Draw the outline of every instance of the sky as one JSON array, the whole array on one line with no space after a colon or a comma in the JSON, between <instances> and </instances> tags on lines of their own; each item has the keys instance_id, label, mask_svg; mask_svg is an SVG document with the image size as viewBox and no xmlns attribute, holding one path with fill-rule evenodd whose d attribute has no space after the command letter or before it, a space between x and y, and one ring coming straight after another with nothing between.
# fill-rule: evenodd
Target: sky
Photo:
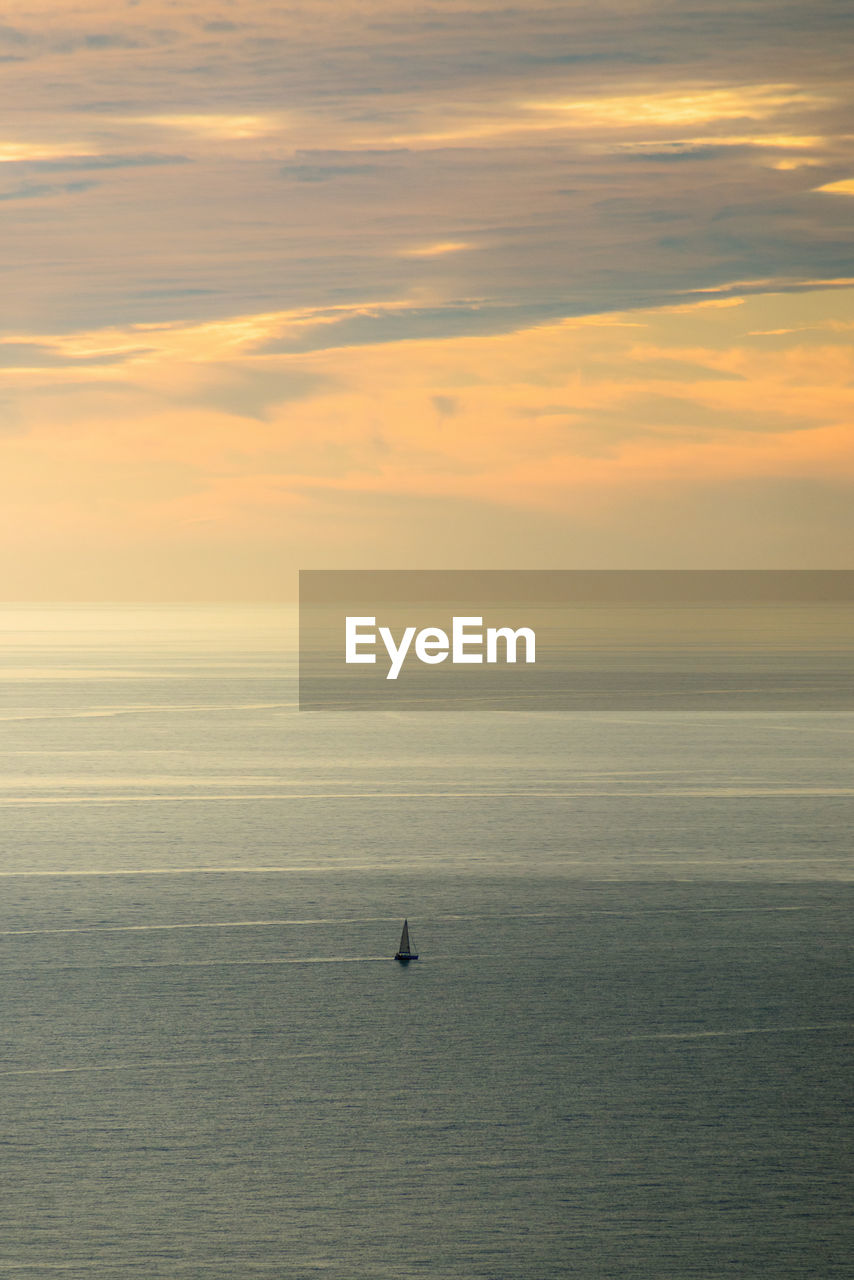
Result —
<instances>
[{"instance_id":1,"label":"sky","mask_svg":"<svg viewBox=\"0 0 854 1280\"><path fill-rule=\"evenodd\" d=\"M5 281L0 328L0 600L286 600L294 595L297 568L851 568L854 545L854 128L851 67L854 9L842 0L700 0L526 3L311 0L292 4L32 1L0 26L0 249Z\"/></svg>"}]
</instances>

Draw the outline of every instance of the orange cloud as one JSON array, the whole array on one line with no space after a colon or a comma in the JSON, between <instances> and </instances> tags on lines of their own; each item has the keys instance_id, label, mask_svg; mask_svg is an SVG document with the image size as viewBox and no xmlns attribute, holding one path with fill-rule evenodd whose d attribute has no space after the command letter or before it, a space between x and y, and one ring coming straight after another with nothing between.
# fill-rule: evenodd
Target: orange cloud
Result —
<instances>
[{"instance_id":1,"label":"orange cloud","mask_svg":"<svg viewBox=\"0 0 854 1280\"><path fill-rule=\"evenodd\" d=\"M110 353L119 359L105 367L54 368L49 378L5 371L0 384L19 395L18 427L4 439L0 497L6 550L37 529L37 542L51 539L121 560L123 545L148 545L168 580L174 549L286 536L308 558L335 544L322 520L329 501L356 503L359 527L375 546L395 546L398 504L429 503L462 503L467 512L501 509L618 528L655 495L773 481L854 484L854 355L849 342L854 290L707 300L691 305L568 320L514 333L333 348L297 355L260 355L265 343L290 326L330 320L310 313L281 312L237 317L206 325L172 325L41 339L66 354ZM266 405L261 415L251 394L256 382Z\"/></svg>"}]
</instances>

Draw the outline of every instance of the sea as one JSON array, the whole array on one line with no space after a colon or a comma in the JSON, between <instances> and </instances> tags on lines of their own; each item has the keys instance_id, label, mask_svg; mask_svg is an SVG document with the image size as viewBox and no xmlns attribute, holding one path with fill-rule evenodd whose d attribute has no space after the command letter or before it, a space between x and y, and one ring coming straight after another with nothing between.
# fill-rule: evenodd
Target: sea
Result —
<instances>
[{"instance_id":1,"label":"sea","mask_svg":"<svg viewBox=\"0 0 854 1280\"><path fill-rule=\"evenodd\" d=\"M854 1276L852 1157L853 717L852 711L299 712L295 616L288 607L7 605L0 609L0 1275L88 1280L398 1280L689 1280L824 1280ZM404 967L393 961L405 917L420 958Z\"/></svg>"}]
</instances>

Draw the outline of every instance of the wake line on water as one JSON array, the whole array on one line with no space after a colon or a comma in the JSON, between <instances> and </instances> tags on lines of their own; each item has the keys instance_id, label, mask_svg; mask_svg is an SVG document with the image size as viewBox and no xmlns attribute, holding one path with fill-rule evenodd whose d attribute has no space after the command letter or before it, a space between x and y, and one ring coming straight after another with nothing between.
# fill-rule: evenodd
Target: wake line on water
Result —
<instances>
[{"instance_id":1,"label":"wake line on water","mask_svg":"<svg viewBox=\"0 0 854 1280\"><path fill-rule=\"evenodd\" d=\"M106 1272L115 1277L117 1267L122 1266L128 1269L128 1274L140 1274L139 1269L142 1264L149 1270L150 1255L146 1254L142 1262L138 1253L124 1258L105 1262L93 1261L89 1256L82 1265L80 1261L64 1262L42 1261L33 1262L0 1260L0 1272L76 1272L82 1274L85 1264L85 1274ZM268 1277L271 1273L271 1264L238 1256L211 1258L206 1257L178 1258L166 1255L171 1273L190 1270L197 1274L201 1266L206 1274L214 1269L227 1272L232 1276L239 1275L244 1276L256 1272ZM155 1260L160 1260L162 1254L158 1253ZM313 1264L309 1264L312 1271L317 1269Z\"/></svg>"},{"instance_id":2,"label":"wake line on water","mask_svg":"<svg viewBox=\"0 0 854 1280\"><path fill-rule=\"evenodd\" d=\"M90 964L67 964L32 966L18 972L35 973L49 973L139 969L148 970L215 967L220 968L320 964L393 963L393 958L387 954L364 956L310 956L237 959L219 958L200 960L135 961L101 962ZM443 957L432 957L439 960Z\"/></svg>"},{"instance_id":3,"label":"wake line on water","mask_svg":"<svg viewBox=\"0 0 854 1280\"><path fill-rule=\"evenodd\" d=\"M107 1064L90 1064L48 1067L14 1068L0 1070L0 1077L31 1076L161 1070L178 1070L262 1062L277 1062L328 1057L326 1051L307 1051L288 1055L257 1055L194 1059L145 1060ZM583 1037L588 1040L608 1043L650 1040L706 1039L759 1034L785 1034L845 1030L854 1027L854 1022L842 1021L818 1024L802 1024L778 1027L752 1027L702 1031L647 1033L608 1037L603 1036Z\"/></svg>"},{"instance_id":4,"label":"wake line on water","mask_svg":"<svg viewBox=\"0 0 854 1280\"><path fill-rule=\"evenodd\" d=\"M164 868L105 869L11 870L0 870L0 878L57 878L180 875L211 874L246 874L250 875L277 874L302 874L311 873L324 874L342 870L341 863L329 862L322 865L266 866L212 866ZM347 863L343 869L350 871L369 871L377 869L377 864Z\"/></svg>"},{"instance_id":5,"label":"wake line on water","mask_svg":"<svg viewBox=\"0 0 854 1280\"><path fill-rule=\"evenodd\" d=\"M265 927L327 925L399 922L399 916L383 916L379 917L364 917L309 919L281 919L157 924L82 926L55 928L40 928L9 930L0 930L0 936L15 936L116 933L126 932L169 931L201 929L227 929Z\"/></svg>"},{"instance_id":6,"label":"wake line on water","mask_svg":"<svg viewBox=\"0 0 854 1280\"><path fill-rule=\"evenodd\" d=\"M138 1253L124 1258L105 1262L93 1261L89 1256L82 1265L80 1261L64 1262L43 1261L31 1262L6 1260L0 1259L0 1272L77 1272L81 1274L85 1264L85 1275L95 1272L108 1272L114 1277L118 1266L125 1266L129 1273L139 1274L140 1265L146 1265L147 1271L150 1255L146 1254L142 1262ZM271 1264L239 1256L211 1258L206 1257L176 1258L167 1255L170 1272L191 1270L196 1274L202 1265L206 1274L213 1269L229 1272L231 1276L257 1272L269 1276L271 1272ZM155 1259L162 1257L158 1252ZM312 1263L311 1269L316 1270Z\"/></svg>"},{"instance_id":7,"label":"wake line on water","mask_svg":"<svg viewBox=\"0 0 854 1280\"><path fill-rule=\"evenodd\" d=\"M781 1026L760 1026L705 1030L692 1030L669 1032L634 1033L620 1036L595 1036L590 1038L598 1042L616 1043L621 1042L665 1040L686 1040L723 1038L756 1035L779 1035L809 1032L844 1030L854 1028L854 1021L840 1021L817 1024L800 1024Z\"/></svg>"},{"instance_id":8,"label":"wake line on water","mask_svg":"<svg viewBox=\"0 0 854 1280\"><path fill-rule=\"evenodd\" d=\"M138 793L120 795L0 796L0 806L83 805L110 807L134 804L182 802L186 803L243 802L394 800L455 800L517 798L551 799L569 801L592 799L650 799L661 800L703 799L716 800L808 798L845 798L854 796L853 786L756 788L717 788L673 790L586 790L520 790L385 792L253 792L249 782L245 791L237 793L218 793L214 791Z\"/></svg>"},{"instance_id":9,"label":"wake line on water","mask_svg":"<svg viewBox=\"0 0 854 1280\"><path fill-rule=\"evenodd\" d=\"M268 1055L179 1060L156 1060L94 1065L90 1064L73 1066L53 1067L18 1068L0 1070L0 1077L18 1076L73 1074L145 1070L179 1069L206 1066L216 1066L277 1060ZM324 1054L312 1052L288 1056L303 1058L320 1057Z\"/></svg>"},{"instance_id":10,"label":"wake line on water","mask_svg":"<svg viewBox=\"0 0 854 1280\"><path fill-rule=\"evenodd\" d=\"M298 707L298 701L268 702L225 704L176 704L128 706L83 710L79 711L13 714L0 715L0 722L40 722L76 719L113 718L145 714L152 714L170 712L223 712L291 709Z\"/></svg>"},{"instance_id":11,"label":"wake line on water","mask_svg":"<svg viewBox=\"0 0 854 1280\"><path fill-rule=\"evenodd\" d=\"M770 865L782 872L802 867L812 870L821 867L840 870L840 882L847 883L852 874L850 859L844 853L830 856L781 861L779 857L691 858L677 856L641 857L614 856L607 863L592 855L586 858L562 858L543 865L546 871L556 863L562 870L570 867L587 871L605 868L623 875L645 869L673 872L695 866L711 870L722 868L731 874L733 870ZM70 878L188 875L243 875L290 874L323 875L345 872L400 872L399 864L372 861L368 863L343 861L339 859L309 865L241 866L237 865L139 868L110 868L27 870L0 870L0 878ZM633 914L627 909L600 913L620 915ZM813 909L813 908L761 908L771 910ZM514 867L521 864L521 860L507 864ZM610 884L613 877L609 875L606 879ZM601 880L600 875L590 878Z\"/></svg>"},{"instance_id":12,"label":"wake line on water","mask_svg":"<svg viewBox=\"0 0 854 1280\"><path fill-rule=\"evenodd\" d=\"M210 930L224 929L388 923L400 921L398 915L377 917L293 918L227 921L183 922L160 924L135 924L9 929L0 929L0 937L47 935L127 933L155 931ZM480 913L431 915L433 921L500 921L533 919L554 920L602 915L619 917L630 916L689 914L711 914L716 915L816 911L826 909L817 906L783 905L784 906L694 908L694 907L615 909L594 908L563 912L531 912L484 914Z\"/></svg>"}]
</instances>

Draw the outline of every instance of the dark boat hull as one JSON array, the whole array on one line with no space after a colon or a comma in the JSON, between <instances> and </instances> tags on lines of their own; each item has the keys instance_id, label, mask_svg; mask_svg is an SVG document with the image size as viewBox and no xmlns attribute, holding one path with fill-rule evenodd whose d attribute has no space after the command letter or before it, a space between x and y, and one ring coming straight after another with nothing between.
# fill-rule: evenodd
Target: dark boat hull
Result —
<instances>
[{"instance_id":1,"label":"dark boat hull","mask_svg":"<svg viewBox=\"0 0 854 1280\"><path fill-rule=\"evenodd\" d=\"M408 964L410 960L417 960L419 956L415 953L403 953L397 952L394 957L395 960L404 965Z\"/></svg>"}]
</instances>

